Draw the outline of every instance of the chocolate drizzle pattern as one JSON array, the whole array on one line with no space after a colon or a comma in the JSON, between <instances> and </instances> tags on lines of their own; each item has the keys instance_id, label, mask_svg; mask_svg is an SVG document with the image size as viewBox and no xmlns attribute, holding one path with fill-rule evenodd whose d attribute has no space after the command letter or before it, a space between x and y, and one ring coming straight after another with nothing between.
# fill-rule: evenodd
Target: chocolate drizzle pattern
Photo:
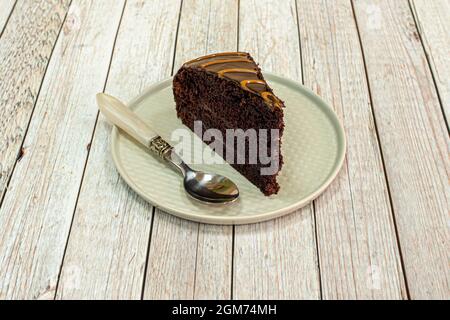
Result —
<instances>
[{"instance_id":1,"label":"chocolate drizzle pattern","mask_svg":"<svg viewBox=\"0 0 450 320\"><path fill-rule=\"evenodd\" d=\"M202 68L206 68L209 66L219 64L225 64L238 62L242 62L246 63L251 62L250 60L246 59L217 59L219 60L215 60L204 63L200 65Z\"/></svg>"},{"instance_id":2,"label":"chocolate drizzle pattern","mask_svg":"<svg viewBox=\"0 0 450 320\"><path fill-rule=\"evenodd\" d=\"M267 104L272 105L276 107L281 108L283 104L273 93L271 93L266 81L260 77L259 69L253 60L249 58L249 54L242 52L223 52L204 56L187 62L183 65L193 67L199 67L211 72L217 73L219 77L223 77L238 82L244 90L260 95L264 99Z\"/></svg>"}]
</instances>

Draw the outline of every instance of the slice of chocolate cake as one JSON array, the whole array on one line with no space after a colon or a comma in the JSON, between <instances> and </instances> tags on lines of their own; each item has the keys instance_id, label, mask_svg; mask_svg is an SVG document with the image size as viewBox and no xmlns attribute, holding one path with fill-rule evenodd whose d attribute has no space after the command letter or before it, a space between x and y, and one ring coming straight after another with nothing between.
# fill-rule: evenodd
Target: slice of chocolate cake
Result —
<instances>
[{"instance_id":1,"label":"slice of chocolate cake","mask_svg":"<svg viewBox=\"0 0 450 320\"><path fill-rule=\"evenodd\" d=\"M283 116L284 103L274 95L272 90L265 81L260 69L248 52L226 52L204 56L185 63L174 77L173 88L176 104L177 115L187 127L194 131L194 124L197 120L202 122L202 136L209 129L218 129L223 136L225 149L218 153L238 171L261 190L267 196L278 193L279 187L276 178L283 162L280 150L284 125Z\"/></svg>"}]
</instances>

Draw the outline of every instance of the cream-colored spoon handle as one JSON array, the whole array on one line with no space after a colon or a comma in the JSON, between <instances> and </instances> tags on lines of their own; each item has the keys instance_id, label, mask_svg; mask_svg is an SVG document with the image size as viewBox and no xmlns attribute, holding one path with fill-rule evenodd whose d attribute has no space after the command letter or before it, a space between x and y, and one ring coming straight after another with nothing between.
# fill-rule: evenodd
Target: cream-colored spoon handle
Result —
<instances>
[{"instance_id":1,"label":"cream-colored spoon handle","mask_svg":"<svg viewBox=\"0 0 450 320\"><path fill-rule=\"evenodd\" d=\"M150 127L141 120L138 116L119 100L109 95L100 92L96 97L99 108L102 114L112 123L127 133L143 145L149 147L152 140L158 136Z\"/></svg>"}]
</instances>

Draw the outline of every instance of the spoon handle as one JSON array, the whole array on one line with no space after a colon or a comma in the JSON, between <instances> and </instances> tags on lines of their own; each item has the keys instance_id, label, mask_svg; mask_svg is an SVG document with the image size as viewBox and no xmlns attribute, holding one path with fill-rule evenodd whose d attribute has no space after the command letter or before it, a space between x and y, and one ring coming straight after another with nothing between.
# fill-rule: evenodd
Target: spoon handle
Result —
<instances>
[{"instance_id":1,"label":"spoon handle","mask_svg":"<svg viewBox=\"0 0 450 320\"><path fill-rule=\"evenodd\" d=\"M174 165L184 176L187 171L191 170L174 151L172 147L167 142L154 132L132 111L118 99L106 94L100 93L97 96L97 102L102 113L108 120L130 135L139 142L150 149L160 157Z\"/></svg>"},{"instance_id":2,"label":"spoon handle","mask_svg":"<svg viewBox=\"0 0 450 320\"><path fill-rule=\"evenodd\" d=\"M99 93L96 97L99 108L101 112L108 120L131 136L146 147L150 147L152 141L159 136L132 111L118 99L107 94Z\"/></svg>"}]
</instances>

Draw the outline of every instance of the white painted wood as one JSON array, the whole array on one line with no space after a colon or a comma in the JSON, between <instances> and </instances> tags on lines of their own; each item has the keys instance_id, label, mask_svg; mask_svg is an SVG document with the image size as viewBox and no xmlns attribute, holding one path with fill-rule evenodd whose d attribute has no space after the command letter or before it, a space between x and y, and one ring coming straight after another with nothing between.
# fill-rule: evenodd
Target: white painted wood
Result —
<instances>
[{"instance_id":1,"label":"white painted wood","mask_svg":"<svg viewBox=\"0 0 450 320\"><path fill-rule=\"evenodd\" d=\"M4 29L4 28L13 8L16 1L17 0L2 0L0 3L0 35Z\"/></svg>"},{"instance_id":2,"label":"white painted wood","mask_svg":"<svg viewBox=\"0 0 450 320\"><path fill-rule=\"evenodd\" d=\"M209 0L205 1L195 0L188 0L183 2L183 6L178 37L176 54L175 58L174 73L176 73L183 63L200 56L217 52L222 52L227 50L236 51L237 47L238 1L236 0L227 1Z\"/></svg>"},{"instance_id":3,"label":"white painted wood","mask_svg":"<svg viewBox=\"0 0 450 320\"><path fill-rule=\"evenodd\" d=\"M448 134L424 51L407 1L387 1L355 1L355 10L363 46L376 120L380 138L399 236L400 243L410 295L414 299L450 299L450 237L449 224L450 190L448 186L450 166Z\"/></svg>"},{"instance_id":4,"label":"white painted wood","mask_svg":"<svg viewBox=\"0 0 450 320\"><path fill-rule=\"evenodd\" d=\"M152 236L150 244L150 252L148 260L148 268L144 292L144 299L167 299L171 300L186 299L192 299L194 294L196 255L199 224L178 218L160 211L157 208L154 218Z\"/></svg>"},{"instance_id":5,"label":"white painted wood","mask_svg":"<svg viewBox=\"0 0 450 320\"><path fill-rule=\"evenodd\" d=\"M201 224L199 226L197 246L196 273L194 299L231 299L231 286L233 242L232 240L233 234L233 226L217 226Z\"/></svg>"},{"instance_id":6,"label":"white painted wood","mask_svg":"<svg viewBox=\"0 0 450 320\"><path fill-rule=\"evenodd\" d=\"M148 271L144 297L150 299L227 299L231 297L232 226L210 226L181 220L157 210L151 239ZM208 1L184 1L181 15L175 60L175 73L184 62L205 54L222 51L235 51L237 47L237 1L229 1L212 0Z\"/></svg>"},{"instance_id":7,"label":"white painted wood","mask_svg":"<svg viewBox=\"0 0 450 320\"><path fill-rule=\"evenodd\" d=\"M428 59L441 100L443 110L444 110L448 124L450 121L450 1L446 0L436 0L432 1L420 0L410 0L411 6L418 28Z\"/></svg>"},{"instance_id":8,"label":"white painted wood","mask_svg":"<svg viewBox=\"0 0 450 320\"><path fill-rule=\"evenodd\" d=\"M58 290L57 297L63 299L89 298L96 299L140 299L142 292L152 218L153 207L131 190L120 177L111 159L110 146L111 126L101 114L97 124L75 214ZM128 0L124 12L114 51L113 59L105 91L125 101L129 101L154 82L168 77L171 71L180 4L179 0L170 1ZM81 275L76 287L73 284L73 270L80 270Z\"/></svg>"},{"instance_id":9,"label":"white painted wood","mask_svg":"<svg viewBox=\"0 0 450 320\"><path fill-rule=\"evenodd\" d=\"M407 298L387 186L374 123L360 44L350 1L343 0L322 2L303 0L299 0L297 4L300 30L304 80L306 86L312 89L330 103L344 124L348 144L346 161L338 178L324 194L315 201L315 209L322 291L323 299L396 299Z\"/></svg>"},{"instance_id":10,"label":"white painted wood","mask_svg":"<svg viewBox=\"0 0 450 320\"><path fill-rule=\"evenodd\" d=\"M91 1L73 0L65 25L56 45L24 143L25 153L22 159L17 164L0 210L0 297L5 299L16 298L54 299L57 281L87 154L86 146L90 141L96 118L95 93L103 89L108 68L113 44L123 6L123 1Z\"/></svg>"},{"instance_id":11,"label":"white painted wood","mask_svg":"<svg viewBox=\"0 0 450 320\"><path fill-rule=\"evenodd\" d=\"M233 298L238 299L316 299L320 298L320 288L312 206L310 205L303 209L281 218L263 223L235 227L234 273ZM270 1L240 1L240 15L239 50L250 52L255 59L261 66L263 71L270 71L301 82L301 67L295 1L274 2Z\"/></svg>"},{"instance_id":12,"label":"white painted wood","mask_svg":"<svg viewBox=\"0 0 450 320\"><path fill-rule=\"evenodd\" d=\"M152 207L128 188L117 174L109 153L110 124L100 115L90 147L96 117L95 94L103 89L124 1L75 0L56 46L38 99L41 83L70 1L18 1L0 40L0 80L0 104L0 199L15 164L35 103L36 107L24 145L23 157L17 164L0 211L0 299L23 298L53 298L74 209L75 213L56 298L137 299L141 297L150 232L152 236L144 298L231 298L232 227L211 226L185 221L157 211L152 232ZM332 103L344 123L349 140L347 163L338 179L316 203L319 259L316 252L312 207L277 220L236 228L233 298L320 298L318 264L320 260L323 298L405 298L405 294L387 191L359 48L348 2L322 2L298 0L305 83ZM450 298L449 251L449 142L441 107L449 116L448 43L449 3L444 0L411 0L411 9L407 1L357 0L354 4L365 56L375 116L384 158L410 294L412 298ZM106 91L127 101L151 84L170 75L172 64L180 1L128 0L115 48ZM276 2L241 0L240 50L249 50L264 69L301 81L301 70L294 1ZM196 1L184 0L175 61L175 71L185 61L206 53L235 50L237 35L237 1ZM14 0L1 0L0 5L0 31L4 26ZM77 205L78 192L89 147L90 153ZM431 74L435 77L443 106L439 105Z\"/></svg>"},{"instance_id":13,"label":"white painted wood","mask_svg":"<svg viewBox=\"0 0 450 320\"><path fill-rule=\"evenodd\" d=\"M48 0L38 2L20 1L13 12L0 40L0 157L0 200L3 195L8 181L19 153L20 149L47 65L68 8L69 0L57 2ZM2 1L0 12L7 11L9 1ZM2 25L0 21L0 31Z\"/></svg>"},{"instance_id":14,"label":"white painted wood","mask_svg":"<svg viewBox=\"0 0 450 320\"><path fill-rule=\"evenodd\" d=\"M99 93L96 97L98 107L102 115L110 122L128 134L145 147L149 147L151 140L158 136L142 119L126 106L123 102L112 96L104 93Z\"/></svg>"}]
</instances>

